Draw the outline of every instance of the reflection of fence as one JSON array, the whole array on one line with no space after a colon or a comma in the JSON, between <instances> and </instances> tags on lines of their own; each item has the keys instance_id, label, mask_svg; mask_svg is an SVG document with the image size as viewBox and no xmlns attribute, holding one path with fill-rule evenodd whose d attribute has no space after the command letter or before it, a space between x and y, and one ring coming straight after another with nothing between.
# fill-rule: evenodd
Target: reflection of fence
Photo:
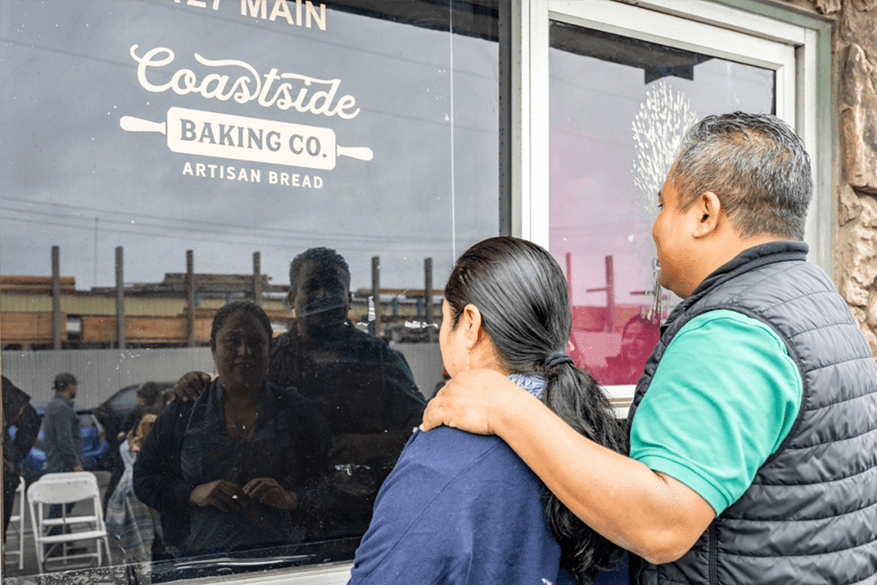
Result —
<instances>
[{"instance_id":1,"label":"reflection of fence","mask_svg":"<svg viewBox=\"0 0 877 585\"><path fill-rule=\"evenodd\" d=\"M168 348L133 350L104 349L69 351L3 351L0 355L3 374L28 393L35 402L50 400L53 396L52 384L55 375L65 371L73 373L78 381L77 404L93 408L123 387L148 381L175 381L185 372L196 370L214 373L213 359L208 347L192 348ZM442 363L437 343L427 344L399 344L392 346L405 355L418 386L427 397L431 396L436 383L442 378Z\"/></svg>"},{"instance_id":2,"label":"reflection of fence","mask_svg":"<svg viewBox=\"0 0 877 585\"><path fill-rule=\"evenodd\" d=\"M187 371L198 370L214 372L213 361L209 348L163 348L165 349L115 350L41 351L37 352L3 351L0 355L3 374L28 393L35 402L50 400L54 395L52 388L54 376L61 372L71 372L76 376L78 383L77 403L92 408L123 387L148 381L174 381Z\"/></svg>"}]
</instances>

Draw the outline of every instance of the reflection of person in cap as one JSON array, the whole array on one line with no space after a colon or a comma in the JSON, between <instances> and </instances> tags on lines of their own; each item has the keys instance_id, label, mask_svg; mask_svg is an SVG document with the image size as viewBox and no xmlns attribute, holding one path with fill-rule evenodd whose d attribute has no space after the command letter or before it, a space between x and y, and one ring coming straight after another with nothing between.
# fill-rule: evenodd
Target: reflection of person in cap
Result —
<instances>
[{"instance_id":1,"label":"reflection of person in cap","mask_svg":"<svg viewBox=\"0 0 877 585\"><path fill-rule=\"evenodd\" d=\"M50 473L80 471L84 470L84 450L79 419L74 410L74 402L78 389L77 379L71 373L61 373L54 378L55 395L46 407L43 419L44 444L46 455L45 472Z\"/></svg>"},{"instance_id":2,"label":"reflection of person in cap","mask_svg":"<svg viewBox=\"0 0 877 585\"><path fill-rule=\"evenodd\" d=\"M70 373L61 373L56 376L53 385L56 394L46 407L42 426L44 436L43 444L46 455L45 473L53 473L79 471L84 471L84 447L79 418L74 409L74 402L78 389L77 379ZM61 517L62 504L52 504L49 511L49 518ZM60 534L60 527L55 527L50 530L50 534ZM72 510L74 503L65 504L67 513Z\"/></svg>"}]
</instances>

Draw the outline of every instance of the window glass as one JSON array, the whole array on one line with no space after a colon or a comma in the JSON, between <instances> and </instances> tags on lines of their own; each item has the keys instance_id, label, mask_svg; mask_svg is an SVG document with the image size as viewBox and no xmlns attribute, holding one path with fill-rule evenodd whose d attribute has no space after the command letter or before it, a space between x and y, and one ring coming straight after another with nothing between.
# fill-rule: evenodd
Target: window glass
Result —
<instances>
[{"instance_id":1,"label":"window glass","mask_svg":"<svg viewBox=\"0 0 877 585\"><path fill-rule=\"evenodd\" d=\"M591 372L599 382L609 385L635 384L659 336L659 324L679 299L656 285L657 265L650 227L657 213L657 196L685 129L706 115L738 110L774 113L774 72L767 70L657 44L553 21L550 26L550 250L567 273L573 307L572 354L577 364Z\"/></svg>"},{"instance_id":2,"label":"window glass","mask_svg":"<svg viewBox=\"0 0 877 585\"><path fill-rule=\"evenodd\" d=\"M115 565L154 561L151 579L167 580L350 558L368 524L374 497L443 375L437 341L442 282L460 251L499 230L497 2L312 2L304 0L11 0L0 3L0 184L0 270L3 275L3 373L39 401L53 401L52 379L66 369L79 379L76 405L94 409L114 459L97 470ZM190 369L213 377L193 406L164 405L167 388ZM61 353L46 351L53 347L51 284L53 246L61 274ZM228 300L258 299L271 322L270 336L259 317L243 308L214 325L214 315ZM124 352L117 332L115 287L121 273L124 284ZM7 564L7 575L38 573L36 558L29 557L22 572ZM292 258L316 247L291 271ZM135 492L148 494L149 505L134 502ZM141 392L146 382L155 380L159 390ZM71 470L42 467L35 474ZM94 552L94 541L75 545Z\"/></svg>"}]
</instances>

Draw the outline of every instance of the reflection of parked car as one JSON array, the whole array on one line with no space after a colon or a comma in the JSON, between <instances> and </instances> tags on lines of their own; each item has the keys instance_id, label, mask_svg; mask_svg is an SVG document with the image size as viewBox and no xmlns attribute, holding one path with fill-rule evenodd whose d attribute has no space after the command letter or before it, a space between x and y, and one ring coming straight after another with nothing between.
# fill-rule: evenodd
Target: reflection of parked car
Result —
<instances>
[{"instance_id":1,"label":"reflection of parked car","mask_svg":"<svg viewBox=\"0 0 877 585\"><path fill-rule=\"evenodd\" d=\"M113 437L120 433L124 433L131 429L122 428L129 417L134 411L138 404L137 390L142 384L132 384L119 390L93 410L94 414L107 433L113 433ZM166 397L173 388L174 382L156 382Z\"/></svg>"},{"instance_id":2,"label":"reflection of parked car","mask_svg":"<svg viewBox=\"0 0 877 585\"><path fill-rule=\"evenodd\" d=\"M109 446L106 439L104 430L90 409L85 407L75 406L75 411L80 419L81 433L83 437L85 460L84 466L87 471L104 470L109 469ZM40 447L44 437L43 431L40 430L36 446L32 448L28 455L23 462L23 474L28 484L36 480L43 474L46 460L46 454ZM47 402L32 403L38 414L42 418ZM13 426L10 429L10 435L14 437L17 428Z\"/></svg>"}]
</instances>

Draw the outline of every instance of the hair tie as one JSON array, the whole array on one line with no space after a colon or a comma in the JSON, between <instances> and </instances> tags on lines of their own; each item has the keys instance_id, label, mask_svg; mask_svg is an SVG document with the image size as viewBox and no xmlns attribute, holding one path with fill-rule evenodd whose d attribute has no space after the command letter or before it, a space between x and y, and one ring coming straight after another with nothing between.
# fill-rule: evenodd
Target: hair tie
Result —
<instances>
[{"instance_id":1,"label":"hair tie","mask_svg":"<svg viewBox=\"0 0 877 585\"><path fill-rule=\"evenodd\" d=\"M552 369L554 366L567 363L574 365L574 361L567 353L563 352L557 352L552 354L545 360L544 365L546 369Z\"/></svg>"}]
</instances>

